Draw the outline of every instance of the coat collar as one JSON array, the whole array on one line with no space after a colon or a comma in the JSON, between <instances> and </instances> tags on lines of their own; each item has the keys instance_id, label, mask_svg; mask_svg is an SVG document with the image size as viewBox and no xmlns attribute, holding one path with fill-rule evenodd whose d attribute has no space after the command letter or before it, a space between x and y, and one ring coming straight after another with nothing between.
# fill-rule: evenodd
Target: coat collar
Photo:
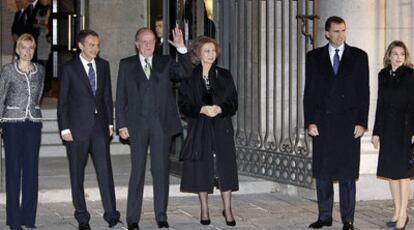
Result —
<instances>
[{"instance_id":1,"label":"coat collar","mask_svg":"<svg viewBox=\"0 0 414 230\"><path fill-rule=\"evenodd\" d=\"M344 47L344 49L342 57L340 63L337 75L335 76L330 57L329 52L329 44L328 44L323 47L322 56L322 64L321 68L325 71L325 75L330 79L346 77L349 70L351 70L352 64L352 55L350 49L350 48L345 42Z\"/></svg>"},{"instance_id":2,"label":"coat collar","mask_svg":"<svg viewBox=\"0 0 414 230\"><path fill-rule=\"evenodd\" d=\"M144 70L142 66L139 54L137 54L134 59L133 62L134 63L133 72L134 72L136 76L136 80L140 77L146 77ZM158 83L159 78L157 72L158 69L160 65L160 59L158 55L154 55L152 58L151 75L151 79L153 79Z\"/></svg>"}]
</instances>

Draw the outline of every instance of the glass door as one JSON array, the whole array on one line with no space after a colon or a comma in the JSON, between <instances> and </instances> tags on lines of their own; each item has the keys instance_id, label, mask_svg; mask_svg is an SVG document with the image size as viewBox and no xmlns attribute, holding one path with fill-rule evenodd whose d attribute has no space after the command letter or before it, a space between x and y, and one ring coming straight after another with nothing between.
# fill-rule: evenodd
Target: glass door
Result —
<instances>
[{"instance_id":1,"label":"glass door","mask_svg":"<svg viewBox=\"0 0 414 230\"><path fill-rule=\"evenodd\" d=\"M52 91L50 96L57 97L58 91L57 83L63 64L72 58L77 52L76 36L79 31L85 27L85 18L82 12L84 8L85 2L84 0L52 0L52 32L53 30L52 39L53 71Z\"/></svg>"}]
</instances>

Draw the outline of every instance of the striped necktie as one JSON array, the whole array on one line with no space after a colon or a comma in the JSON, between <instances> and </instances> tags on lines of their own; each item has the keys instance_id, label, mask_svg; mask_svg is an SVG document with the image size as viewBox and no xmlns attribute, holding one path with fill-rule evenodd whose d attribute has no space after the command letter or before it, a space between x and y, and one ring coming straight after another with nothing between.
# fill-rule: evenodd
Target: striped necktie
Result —
<instances>
[{"instance_id":1,"label":"striped necktie","mask_svg":"<svg viewBox=\"0 0 414 230\"><path fill-rule=\"evenodd\" d=\"M96 91L96 75L92 65L92 63L88 63L89 68L88 75L89 82L93 92L93 95L95 95Z\"/></svg>"},{"instance_id":2,"label":"striped necktie","mask_svg":"<svg viewBox=\"0 0 414 230\"><path fill-rule=\"evenodd\" d=\"M146 76L148 80L150 79L151 71L151 64L150 64L148 59L146 58L144 59L145 63L144 70Z\"/></svg>"},{"instance_id":3,"label":"striped necktie","mask_svg":"<svg viewBox=\"0 0 414 230\"><path fill-rule=\"evenodd\" d=\"M339 57L339 49L335 49L335 53L333 61L333 68L335 75L337 75L339 67L340 62Z\"/></svg>"}]
</instances>

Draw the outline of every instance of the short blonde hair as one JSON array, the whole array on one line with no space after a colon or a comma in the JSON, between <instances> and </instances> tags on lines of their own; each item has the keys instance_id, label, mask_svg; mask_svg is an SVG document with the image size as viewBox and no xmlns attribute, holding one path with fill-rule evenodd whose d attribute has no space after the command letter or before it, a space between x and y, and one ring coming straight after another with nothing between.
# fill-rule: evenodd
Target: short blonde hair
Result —
<instances>
[{"instance_id":1,"label":"short blonde hair","mask_svg":"<svg viewBox=\"0 0 414 230\"><path fill-rule=\"evenodd\" d=\"M404 43L404 42L397 40L393 40L389 45L386 51L383 59L383 63L384 67L387 67L392 64L390 59L392 51L395 47L399 47L403 49L405 53L405 60L403 64L405 66L412 67L412 64L410 60L410 56L409 51L407 47Z\"/></svg>"},{"instance_id":2,"label":"short blonde hair","mask_svg":"<svg viewBox=\"0 0 414 230\"><path fill-rule=\"evenodd\" d=\"M23 40L24 41L31 41L33 44L33 48L36 48L36 42L33 36L27 33L23 33L25 34L20 35L17 40L16 43L16 48L18 48L22 47Z\"/></svg>"},{"instance_id":3,"label":"short blonde hair","mask_svg":"<svg viewBox=\"0 0 414 230\"><path fill-rule=\"evenodd\" d=\"M191 47L191 57L192 61L194 64L198 64L200 63L201 51L202 46L208 43L210 43L214 44L216 51L217 56L216 59L218 59L220 55L221 52L220 47L218 43L215 39L205 36L199 36L193 43Z\"/></svg>"}]
</instances>

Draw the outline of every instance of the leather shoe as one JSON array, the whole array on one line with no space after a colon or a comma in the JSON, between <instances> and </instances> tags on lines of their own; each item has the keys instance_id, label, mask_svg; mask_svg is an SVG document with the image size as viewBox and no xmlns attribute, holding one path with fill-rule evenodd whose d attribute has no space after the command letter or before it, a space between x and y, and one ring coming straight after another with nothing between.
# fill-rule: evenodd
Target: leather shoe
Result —
<instances>
[{"instance_id":1,"label":"leather shoe","mask_svg":"<svg viewBox=\"0 0 414 230\"><path fill-rule=\"evenodd\" d=\"M205 225L210 225L211 221L210 219L205 220L201 219L200 222L200 224Z\"/></svg>"},{"instance_id":2,"label":"leather shoe","mask_svg":"<svg viewBox=\"0 0 414 230\"><path fill-rule=\"evenodd\" d=\"M319 229L325 226L332 226L332 219L324 221L325 220L320 220L319 218L317 221L309 225L309 228L318 229Z\"/></svg>"},{"instance_id":3,"label":"leather shoe","mask_svg":"<svg viewBox=\"0 0 414 230\"><path fill-rule=\"evenodd\" d=\"M89 224L79 224L79 228L77 229L82 230L91 230L91 228Z\"/></svg>"},{"instance_id":4,"label":"leather shoe","mask_svg":"<svg viewBox=\"0 0 414 230\"><path fill-rule=\"evenodd\" d=\"M167 221L159 221L157 222L158 228L169 228L169 225Z\"/></svg>"},{"instance_id":5,"label":"leather shoe","mask_svg":"<svg viewBox=\"0 0 414 230\"><path fill-rule=\"evenodd\" d=\"M396 222L398 221L388 221L388 223L387 221L385 225L390 228L394 228L396 226Z\"/></svg>"},{"instance_id":6,"label":"leather shoe","mask_svg":"<svg viewBox=\"0 0 414 230\"><path fill-rule=\"evenodd\" d=\"M139 230L140 229L137 223L133 223L128 225L128 230Z\"/></svg>"},{"instance_id":7,"label":"leather shoe","mask_svg":"<svg viewBox=\"0 0 414 230\"><path fill-rule=\"evenodd\" d=\"M394 230L405 230L407 225L409 221L409 218L407 217L406 221L403 227L401 228L399 228L395 227Z\"/></svg>"},{"instance_id":8,"label":"leather shoe","mask_svg":"<svg viewBox=\"0 0 414 230\"><path fill-rule=\"evenodd\" d=\"M343 230L354 230L354 227L352 223L344 223L343 226Z\"/></svg>"},{"instance_id":9,"label":"leather shoe","mask_svg":"<svg viewBox=\"0 0 414 230\"><path fill-rule=\"evenodd\" d=\"M121 222L119 219L111 219L109 222L109 228L114 228L123 226L122 220Z\"/></svg>"},{"instance_id":10,"label":"leather shoe","mask_svg":"<svg viewBox=\"0 0 414 230\"><path fill-rule=\"evenodd\" d=\"M225 219L226 225L231 226L236 226L236 221L235 220L231 221L227 221L224 209L222 212L222 216L223 215Z\"/></svg>"}]
</instances>

